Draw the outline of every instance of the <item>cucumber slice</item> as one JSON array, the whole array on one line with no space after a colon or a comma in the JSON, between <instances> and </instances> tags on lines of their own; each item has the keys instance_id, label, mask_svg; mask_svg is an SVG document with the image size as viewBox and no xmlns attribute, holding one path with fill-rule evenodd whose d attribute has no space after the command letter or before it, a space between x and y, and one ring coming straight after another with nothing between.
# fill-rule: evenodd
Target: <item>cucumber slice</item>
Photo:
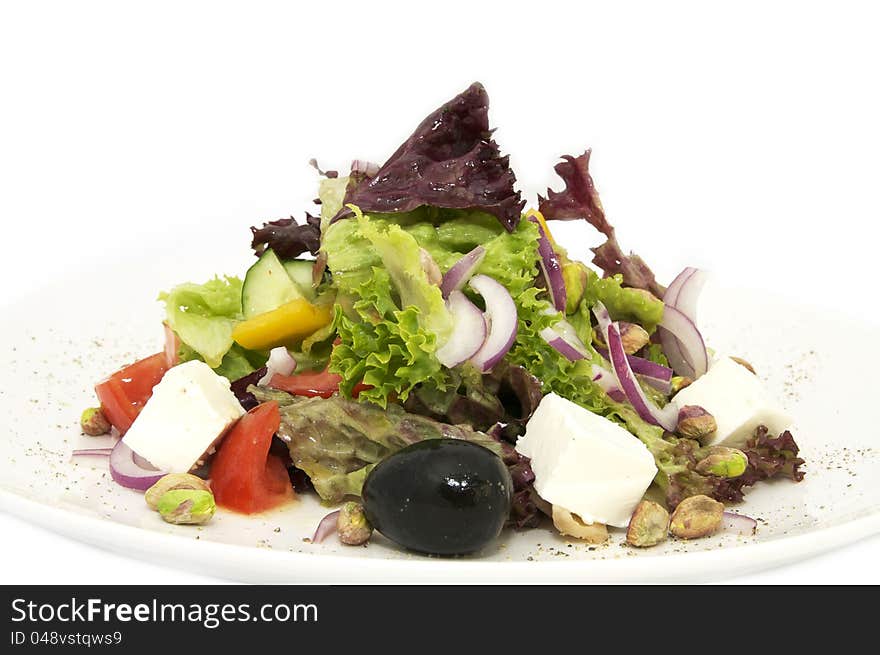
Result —
<instances>
[{"instance_id":1,"label":"cucumber slice","mask_svg":"<svg viewBox=\"0 0 880 655\"><path fill-rule=\"evenodd\" d=\"M289 260L282 263L292 281L298 286L308 300L314 300L316 296L316 291L313 286L313 268L315 264L315 260Z\"/></svg>"},{"instance_id":2,"label":"cucumber slice","mask_svg":"<svg viewBox=\"0 0 880 655\"><path fill-rule=\"evenodd\" d=\"M306 297L297 284L289 276L285 267L273 251L269 248L247 272L244 279L242 290L242 309L245 319L273 310L290 301Z\"/></svg>"}]
</instances>

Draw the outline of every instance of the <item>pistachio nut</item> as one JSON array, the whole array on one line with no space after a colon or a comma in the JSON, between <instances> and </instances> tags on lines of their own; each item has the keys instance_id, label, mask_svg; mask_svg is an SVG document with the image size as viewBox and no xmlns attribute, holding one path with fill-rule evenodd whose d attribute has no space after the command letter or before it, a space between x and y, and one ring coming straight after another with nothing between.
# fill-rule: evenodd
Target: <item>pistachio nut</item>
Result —
<instances>
[{"instance_id":1,"label":"pistachio nut","mask_svg":"<svg viewBox=\"0 0 880 655\"><path fill-rule=\"evenodd\" d=\"M351 545L361 545L367 542L370 538L372 534L373 528L367 520L363 507L360 503L350 501L343 504L339 512L337 519L337 530L340 541L344 544Z\"/></svg>"},{"instance_id":2,"label":"pistachio nut","mask_svg":"<svg viewBox=\"0 0 880 655\"><path fill-rule=\"evenodd\" d=\"M624 350L627 355L633 355L650 343L650 335L640 326L636 324L620 321L619 326L621 340ZM599 328L594 328L592 336L594 343L606 348L604 336L602 332Z\"/></svg>"},{"instance_id":3,"label":"pistachio nut","mask_svg":"<svg viewBox=\"0 0 880 655\"><path fill-rule=\"evenodd\" d=\"M627 355L633 355L647 345L650 340L650 335L640 326L632 323L624 322L620 322L620 334L622 343L624 350Z\"/></svg>"},{"instance_id":4,"label":"pistachio nut","mask_svg":"<svg viewBox=\"0 0 880 655\"><path fill-rule=\"evenodd\" d=\"M682 539L694 539L704 537L712 534L718 530L721 524L725 505L705 495L696 495L684 499L676 508L671 517L670 530L673 535Z\"/></svg>"},{"instance_id":5,"label":"pistachio nut","mask_svg":"<svg viewBox=\"0 0 880 655\"><path fill-rule=\"evenodd\" d=\"M695 381L691 378L686 376L672 376L670 384L670 394L673 396L683 389L691 385Z\"/></svg>"},{"instance_id":6,"label":"pistachio nut","mask_svg":"<svg viewBox=\"0 0 880 655\"><path fill-rule=\"evenodd\" d=\"M608 538L608 533L607 528L604 524L598 523L587 524L577 515L563 508L554 505L552 509L552 516L554 525L560 534L570 536L592 544L597 544L604 543Z\"/></svg>"},{"instance_id":7,"label":"pistachio nut","mask_svg":"<svg viewBox=\"0 0 880 655\"><path fill-rule=\"evenodd\" d=\"M745 471L748 464L748 459L744 452L737 449L721 446L715 446L710 448L707 455L696 464L695 471L703 475L712 475L724 478L735 478L741 476Z\"/></svg>"},{"instance_id":8,"label":"pistachio nut","mask_svg":"<svg viewBox=\"0 0 880 655\"><path fill-rule=\"evenodd\" d=\"M144 497L147 504L151 509L156 510L160 499L166 492L174 490L197 490L211 492L208 484L202 479L194 475L187 473L172 473L164 476L146 491Z\"/></svg>"},{"instance_id":9,"label":"pistachio nut","mask_svg":"<svg viewBox=\"0 0 880 655\"><path fill-rule=\"evenodd\" d=\"M566 291L566 314L572 314L577 310L584 293L588 279L587 269L581 262L566 262L562 267L562 273Z\"/></svg>"},{"instance_id":10,"label":"pistachio nut","mask_svg":"<svg viewBox=\"0 0 880 655\"><path fill-rule=\"evenodd\" d=\"M746 360L735 356L731 356L730 359L739 364L745 368L754 375L756 372L752 365Z\"/></svg>"},{"instance_id":11,"label":"pistachio nut","mask_svg":"<svg viewBox=\"0 0 880 655\"><path fill-rule=\"evenodd\" d=\"M679 410L678 423L676 430L677 434L683 437L699 441L713 433L717 430L717 424L714 417L703 408L696 405L686 405Z\"/></svg>"},{"instance_id":12,"label":"pistachio nut","mask_svg":"<svg viewBox=\"0 0 880 655\"><path fill-rule=\"evenodd\" d=\"M210 491L187 489L175 489L164 493L159 499L157 509L164 521L174 524L204 524L211 520L215 511L215 501L213 495Z\"/></svg>"},{"instance_id":13,"label":"pistachio nut","mask_svg":"<svg viewBox=\"0 0 880 655\"><path fill-rule=\"evenodd\" d=\"M98 436L106 434L110 432L112 426L100 407L85 409L81 416L80 423L82 431L87 435L92 436Z\"/></svg>"},{"instance_id":14,"label":"pistachio nut","mask_svg":"<svg viewBox=\"0 0 880 655\"><path fill-rule=\"evenodd\" d=\"M642 500L637 506L631 518L626 534L626 541L629 545L637 547L648 547L653 546L666 539L669 525L669 514L665 507L655 502L648 500Z\"/></svg>"}]
</instances>

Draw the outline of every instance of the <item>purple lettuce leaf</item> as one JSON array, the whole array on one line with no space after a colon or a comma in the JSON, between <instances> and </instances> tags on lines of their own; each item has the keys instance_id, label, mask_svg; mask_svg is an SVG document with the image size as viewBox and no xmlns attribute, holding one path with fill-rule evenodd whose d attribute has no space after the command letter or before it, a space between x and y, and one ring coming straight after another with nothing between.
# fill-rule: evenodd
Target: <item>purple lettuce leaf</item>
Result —
<instances>
[{"instance_id":1,"label":"purple lettuce leaf","mask_svg":"<svg viewBox=\"0 0 880 655\"><path fill-rule=\"evenodd\" d=\"M314 255L318 253L321 237L320 218L306 213L306 223L300 224L293 217L265 223L261 228L251 227L253 238L251 246L259 257L267 248L271 248L281 259L290 259L295 258L307 251Z\"/></svg>"},{"instance_id":2,"label":"purple lettuce leaf","mask_svg":"<svg viewBox=\"0 0 880 655\"><path fill-rule=\"evenodd\" d=\"M513 484L513 495L507 524L518 530L534 528L540 525L542 514L535 500L536 493L534 487L535 475L530 464L530 460L517 452L511 444L495 436L501 446L501 456L510 473Z\"/></svg>"},{"instance_id":3,"label":"purple lettuce leaf","mask_svg":"<svg viewBox=\"0 0 880 655\"><path fill-rule=\"evenodd\" d=\"M709 475L703 476L692 470L697 460L694 442L679 440L674 451L676 457L690 466L688 470L670 477L667 489L667 502L671 509L685 498L693 495L704 494L724 503L737 503L744 499L745 489L759 482L773 478L786 478L799 483L806 473L799 468L805 463L799 456L799 448L790 432L786 431L776 437L771 437L766 426L759 426L754 434L741 449L748 459L748 464L744 473L736 478L722 478Z\"/></svg>"},{"instance_id":4,"label":"purple lettuce leaf","mask_svg":"<svg viewBox=\"0 0 880 655\"><path fill-rule=\"evenodd\" d=\"M257 406L259 402L251 392L247 389L252 385L257 385L259 381L265 376L268 370L265 365L249 374L236 380L231 382L230 388L243 408L247 411Z\"/></svg>"},{"instance_id":5,"label":"purple lettuce leaf","mask_svg":"<svg viewBox=\"0 0 880 655\"><path fill-rule=\"evenodd\" d=\"M373 176L367 176L346 194L345 202L356 204L362 211L389 213L409 212L424 205L443 208L480 210L493 215L510 231L516 227L524 205L519 192L514 189L515 176L509 165L508 157L502 156L489 128L487 94L481 83L474 83L463 92L431 113ZM349 217L352 213L344 208L333 220Z\"/></svg>"},{"instance_id":6,"label":"purple lettuce leaf","mask_svg":"<svg viewBox=\"0 0 880 655\"><path fill-rule=\"evenodd\" d=\"M784 477L796 482L803 480L805 473L799 469L804 464L804 460L798 456L799 448L790 431L786 431L776 437L771 437L766 426L759 426L754 435L742 450L747 456L749 463L744 474L737 479L746 487L757 482L775 477Z\"/></svg>"},{"instance_id":7,"label":"purple lettuce leaf","mask_svg":"<svg viewBox=\"0 0 880 655\"><path fill-rule=\"evenodd\" d=\"M606 277L617 274L622 274L624 286L647 290L661 298L666 289L657 282L652 271L640 257L633 253L626 255L617 241L614 228L607 220L589 169L591 150L587 149L580 157L562 156L563 161L557 164L554 169L565 183L565 190L558 192L548 189L546 198L539 196L539 210L546 220L561 220L584 219L606 236L607 240L601 245L592 249L594 254L593 263L603 271Z\"/></svg>"}]
</instances>

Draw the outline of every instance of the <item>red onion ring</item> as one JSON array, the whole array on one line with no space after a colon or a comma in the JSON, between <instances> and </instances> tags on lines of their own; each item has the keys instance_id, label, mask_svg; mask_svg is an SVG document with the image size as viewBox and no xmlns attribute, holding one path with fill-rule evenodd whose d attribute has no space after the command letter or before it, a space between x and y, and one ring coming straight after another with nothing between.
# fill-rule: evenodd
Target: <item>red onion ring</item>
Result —
<instances>
[{"instance_id":1,"label":"red onion ring","mask_svg":"<svg viewBox=\"0 0 880 655\"><path fill-rule=\"evenodd\" d=\"M326 515L319 523L311 539L311 543L321 543L331 534L337 532L337 527L338 517L341 510L336 510Z\"/></svg>"},{"instance_id":2,"label":"red onion ring","mask_svg":"<svg viewBox=\"0 0 880 655\"><path fill-rule=\"evenodd\" d=\"M492 278L479 273L471 278L469 286L483 297L486 307L484 315L488 329L488 333L484 342L478 351L470 360L481 372L488 372L504 357L514 343L518 327L518 316L516 306L510 294L505 287Z\"/></svg>"},{"instance_id":3,"label":"red onion ring","mask_svg":"<svg viewBox=\"0 0 880 655\"><path fill-rule=\"evenodd\" d=\"M482 246L478 246L459 259L456 263L451 266L443 277L440 286L443 297L447 298L453 290L458 290L462 289L482 262L486 254L486 249Z\"/></svg>"},{"instance_id":4,"label":"red onion ring","mask_svg":"<svg viewBox=\"0 0 880 655\"><path fill-rule=\"evenodd\" d=\"M594 374L593 380L613 401L621 403L627 400L626 396L618 386L616 378L612 372L608 371L597 365L593 365L592 369Z\"/></svg>"},{"instance_id":5,"label":"red onion ring","mask_svg":"<svg viewBox=\"0 0 880 655\"><path fill-rule=\"evenodd\" d=\"M111 446L106 448L77 449L72 451L72 456L76 457L85 456L95 456L106 457L110 455L112 450Z\"/></svg>"},{"instance_id":6,"label":"red onion ring","mask_svg":"<svg viewBox=\"0 0 880 655\"><path fill-rule=\"evenodd\" d=\"M553 306L559 311L564 312L566 307L567 293L561 266L558 257L549 240L543 227L535 216L529 216L528 220L536 225L539 233L538 244L538 251L541 258L540 262L542 271L548 286L548 292L551 298Z\"/></svg>"},{"instance_id":7,"label":"red onion ring","mask_svg":"<svg viewBox=\"0 0 880 655\"><path fill-rule=\"evenodd\" d=\"M469 300L461 291L453 290L450 294L446 304L453 318L453 326L452 333L446 343L436 350L435 354L440 363L449 368L459 365L474 356L480 349L486 339L487 331L486 321L480 309Z\"/></svg>"},{"instance_id":8,"label":"red onion ring","mask_svg":"<svg viewBox=\"0 0 880 655\"><path fill-rule=\"evenodd\" d=\"M116 443L111 452L109 463L112 478L119 484L125 487L143 491L147 490L167 473L153 468L147 468L135 460L135 453L121 440ZM146 462L141 457L141 462Z\"/></svg>"},{"instance_id":9,"label":"red onion ring","mask_svg":"<svg viewBox=\"0 0 880 655\"><path fill-rule=\"evenodd\" d=\"M672 369L644 358L633 355L627 355L627 359L633 372L642 377L646 383L662 392L667 395L671 390L671 381L673 374ZM596 347L597 352L606 359L610 359L610 355L606 349Z\"/></svg>"},{"instance_id":10,"label":"red onion ring","mask_svg":"<svg viewBox=\"0 0 880 655\"><path fill-rule=\"evenodd\" d=\"M667 289L663 299L665 304L672 306L682 312L693 322L697 323L697 306L699 297L708 277L707 272L691 267L687 267L676 277Z\"/></svg>"},{"instance_id":11,"label":"red onion ring","mask_svg":"<svg viewBox=\"0 0 880 655\"><path fill-rule=\"evenodd\" d=\"M708 354L702 336L694 323L680 311L670 306L665 306L663 316L659 325L677 342L677 349L666 350L664 342L664 351L673 369L680 375L697 378L705 374L708 369Z\"/></svg>"},{"instance_id":12,"label":"red onion ring","mask_svg":"<svg viewBox=\"0 0 880 655\"><path fill-rule=\"evenodd\" d=\"M583 343L578 337L574 328L567 320L561 319L551 326L541 330L539 334L545 341L566 358L572 361L588 358L590 355Z\"/></svg>"},{"instance_id":13,"label":"red onion ring","mask_svg":"<svg viewBox=\"0 0 880 655\"><path fill-rule=\"evenodd\" d=\"M609 349L610 358L615 376L620 387L635 410L642 419L654 425L658 425L671 432L677 427L678 419L678 408L673 402L661 409L655 405L646 397L629 365L623 346L618 324L611 322L609 313L601 302L597 302L593 310Z\"/></svg>"},{"instance_id":14,"label":"red onion ring","mask_svg":"<svg viewBox=\"0 0 880 655\"><path fill-rule=\"evenodd\" d=\"M722 517L722 531L743 536L751 536L755 534L757 530L757 521L751 517L731 512L725 511Z\"/></svg>"},{"instance_id":15,"label":"red onion ring","mask_svg":"<svg viewBox=\"0 0 880 655\"><path fill-rule=\"evenodd\" d=\"M664 304L680 312L696 326L697 322L697 301L708 276L704 271L691 267L687 267L671 282L664 295ZM695 366L689 351L675 334L663 327L661 322L659 334L663 350L676 372L680 375L697 378L705 372L705 368L700 374L699 366ZM698 355L696 361L702 360Z\"/></svg>"},{"instance_id":16,"label":"red onion ring","mask_svg":"<svg viewBox=\"0 0 880 655\"><path fill-rule=\"evenodd\" d=\"M663 296L664 303L675 307L682 287L698 269L691 267L685 267L674 279L667 288Z\"/></svg>"}]
</instances>

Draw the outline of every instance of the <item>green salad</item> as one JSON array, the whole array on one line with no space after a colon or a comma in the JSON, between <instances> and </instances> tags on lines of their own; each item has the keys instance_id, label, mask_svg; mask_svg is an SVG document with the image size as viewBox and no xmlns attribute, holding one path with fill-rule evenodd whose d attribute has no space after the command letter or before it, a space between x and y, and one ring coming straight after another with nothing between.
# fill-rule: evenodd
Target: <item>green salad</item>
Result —
<instances>
[{"instance_id":1,"label":"green salad","mask_svg":"<svg viewBox=\"0 0 880 655\"><path fill-rule=\"evenodd\" d=\"M632 547L653 546L669 538L692 539L727 531L750 536L757 522L734 509L749 486L778 476L800 481L804 474L787 412L769 396L751 363L708 348L698 327L698 301L707 273L688 267L664 287L641 257L623 250L603 208L589 170L590 152L561 158L555 169L563 184L528 206L489 126L487 91L477 82L427 116L383 165L355 159L347 174L319 170L317 207L301 221L286 217L250 229L255 262L244 274L179 285L159 295L165 307L166 350L124 367L97 385L98 406L83 414L83 430L92 435L113 431L120 439L111 450L78 454L108 456L112 478L127 488L146 492L147 504L171 524L208 523L216 511L297 513L296 495L316 494L330 511L311 539L317 544L333 533L343 544L364 544L376 533L400 547L428 554L455 555L486 550L505 529L524 530L550 526L561 535L594 544L612 540L616 531ZM553 234L556 221L581 221L605 236L589 263L574 260Z\"/></svg>"}]
</instances>

